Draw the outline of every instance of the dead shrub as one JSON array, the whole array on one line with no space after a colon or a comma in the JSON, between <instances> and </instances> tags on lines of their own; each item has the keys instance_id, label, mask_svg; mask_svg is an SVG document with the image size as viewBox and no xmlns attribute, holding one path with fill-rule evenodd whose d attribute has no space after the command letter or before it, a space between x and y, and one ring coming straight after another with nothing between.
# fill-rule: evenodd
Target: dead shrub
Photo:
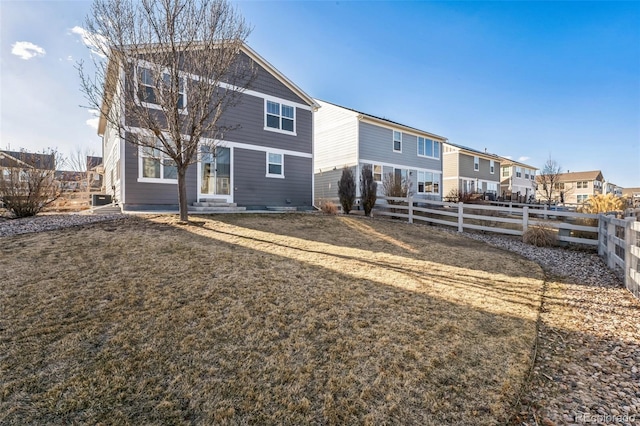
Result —
<instances>
[{"instance_id":1,"label":"dead shrub","mask_svg":"<svg viewBox=\"0 0 640 426\"><path fill-rule=\"evenodd\" d=\"M321 206L321 209L323 213L331 215L335 215L338 213L338 209L336 205L332 202L330 201L326 201L328 202L324 202Z\"/></svg>"},{"instance_id":2,"label":"dead shrub","mask_svg":"<svg viewBox=\"0 0 640 426\"><path fill-rule=\"evenodd\" d=\"M523 242L539 247L549 247L555 245L556 241L556 237L555 232L551 228L540 226L530 226L527 230L523 235Z\"/></svg>"}]
</instances>

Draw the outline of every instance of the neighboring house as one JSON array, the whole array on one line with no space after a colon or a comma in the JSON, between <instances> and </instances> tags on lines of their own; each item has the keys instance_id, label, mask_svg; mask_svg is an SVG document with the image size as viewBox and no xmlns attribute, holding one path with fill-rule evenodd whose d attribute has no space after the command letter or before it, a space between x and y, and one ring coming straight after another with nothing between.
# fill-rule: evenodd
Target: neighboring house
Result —
<instances>
[{"instance_id":1,"label":"neighboring house","mask_svg":"<svg viewBox=\"0 0 640 426\"><path fill-rule=\"evenodd\" d=\"M576 172L569 172L559 174L554 185L552 196L552 201L573 204L580 204L584 202L591 196L603 193L604 179L601 171L597 170L596 171ZM537 198L546 202L546 195L542 188L542 180L544 176L539 175L536 179L538 185Z\"/></svg>"},{"instance_id":2,"label":"neighboring house","mask_svg":"<svg viewBox=\"0 0 640 426\"><path fill-rule=\"evenodd\" d=\"M51 154L32 153L24 151L8 151L0 150L0 169L5 176L9 174L8 170L16 170L22 168L33 168L43 170L55 170L55 156Z\"/></svg>"},{"instance_id":3,"label":"neighboring house","mask_svg":"<svg viewBox=\"0 0 640 426\"><path fill-rule=\"evenodd\" d=\"M86 164L88 186L91 192L95 192L104 191L103 184L103 177L104 171L102 163L102 157L91 156L87 156L87 166Z\"/></svg>"},{"instance_id":4,"label":"neighboring house","mask_svg":"<svg viewBox=\"0 0 640 426\"><path fill-rule=\"evenodd\" d=\"M338 198L337 185L345 166L353 169L359 196L359 183L362 169L366 164L371 166L374 178L378 185L378 194L383 195L383 179L390 174L398 178L406 179L410 184L410 191L414 198L442 200L442 145L446 138L382 118L316 99L321 108L314 114L314 134L315 142L314 165L315 195L316 204L325 199Z\"/></svg>"},{"instance_id":5,"label":"neighboring house","mask_svg":"<svg viewBox=\"0 0 640 426\"><path fill-rule=\"evenodd\" d=\"M611 182L604 182L603 187L603 193L604 195L608 194L612 194L617 197L622 197L623 195L623 188Z\"/></svg>"},{"instance_id":6,"label":"neighboring house","mask_svg":"<svg viewBox=\"0 0 640 426\"><path fill-rule=\"evenodd\" d=\"M497 199L499 194L501 162L503 158L491 153L479 151L463 146L445 142L443 156L443 196L447 197L456 193L463 194L482 194L488 199Z\"/></svg>"},{"instance_id":7,"label":"neighboring house","mask_svg":"<svg viewBox=\"0 0 640 426\"><path fill-rule=\"evenodd\" d=\"M625 188L621 191L623 196L628 198L630 206L634 208L640 208L640 187L635 187L631 188Z\"/></svg>"},{"instance_id":8,"label":"neighboring house","mask_svg":"<svg viewBox=\"0 0 640 426\"><path fill-rule=\"evenodd\" d=\"M207 201L233 203L251 209L284 206L311 209L313 201L313 112L318 106L314 100L249 47L244 44L239 61L252 61L257 69L256 77L251 87L241 94L240 103L224 113L221 120L232 125L237 124L238 128L215 139L215 135L209 135L208 143L217 142L215 153L203 144L197 163L189 167L186 178L188 203ZM177 171L170 160L150 157L148 151L127 143L102 115L97 132L103 136L104 179L105 191L125 210L148 209L178 209ZM106 92L102 110L121 115L130 132L148 132L132 123L123 107L122 95L117 85L113 85ZM181 100L188 112L189 104L189 79L199 78L184 70L185 85ZM136 67L141 76L150 70L142 64ZM154 108L145 97L142 107ZM120 64L110 64L114 76ZM145 96L141 89L133 96Z\"/></svg>"},{"instance_id":9,"label":"neighboring house","mask_svg":"<svg viewBox=\"0 0 640 426\"><path fill-rule=\"evenodd\" d=\"M516 200L520 202L528 202L535 198L536 188L536 173L538 169L532 166L505 158L501 158L500 175L500 195L503 199Z\"/></svg>"},{"instance_id":10,"label":"neighboring house","mask_svg":"<svg viewBox=\"0 0 640 426\"><path fill-rule=\"evenodd\" d=\"M24 151L4 151L0 150L0 177L6 180L13 174L19 181L26 180L27 175L26 170L31 169L43 170L50 172L55 170L55 158L54 154L31 153Z\"/></svg>"}]
</instances>

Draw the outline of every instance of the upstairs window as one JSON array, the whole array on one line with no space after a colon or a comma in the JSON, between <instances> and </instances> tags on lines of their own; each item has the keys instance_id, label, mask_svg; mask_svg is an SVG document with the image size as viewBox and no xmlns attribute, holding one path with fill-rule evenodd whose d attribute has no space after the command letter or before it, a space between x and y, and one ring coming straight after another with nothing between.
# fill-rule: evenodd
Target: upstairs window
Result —
<instances>
[{"instance_id":1,"label":"upstairs window","mask_svg":"<svg viewBox=\"0 0 640 426\"><path fill-rule=\"evenodd\" d=\"M502 177L509 177L510 175L510 166L503 166L502 169Z\"/></svg>"},{"instance_id":2,"label":"upstairs window","mask_svg":"<svg viewBox=\"0 0 640 426\"><path fill-rule=\"evenodd\" d=\"M474 157L474 171L479 171L479 157L475 156Z\"/></svg>"},{"instance_id":3,"label":"upstairs window","mask_svg":"<svg viewBox=\"0 0 640 426\"><path fill-rule=\"evenodd\" d=\"M436 158L440 158L440 142L429 139L428 138L418 137L418 156L424 156Z\"/></svg>"},{"instance_id":4,"label":"upstairs window","mask_svg":"<svg viewBox=\"0 0 640 426\"><path fill-rule=\"evenodd\" d=\"M495 164L494 160L490 160L490 173L493 174L495 173Z\"/></svg>"},{"instance_id":5,"label":"upstairs window","mask_svg":"<svg viewBox=\"0 0 640 426\"><path fill-rule=\"evenodd\" d=\"M525 175L525 179L529 179L529 169L524 168L526 169L524 169Z\"/></svg>"},{"instance_id":6,"label":"upstairs window","mask_svg":"<svg viewBox=\"0 0 640 426\"><path fill-rule=\"evenodd\" d=\"M396 152L401 152L402 150L402 133L397 131L393 131L393 151Z\"/></svg>"},{"instance_id":7,"label":"upstairs window","mask_svg":"<svg viewBox=\"0 0 640 426\"><path fill-rule=\"evenodd\" d=\"M266 100L266 106L265 129L275 129L290 133L295 133L295 108L292 106Z\"/></svg>"},{"instance_id":8,"label":"upstairs window","mask_svg":"<svg viewBox=\"0 0 640 426\"><path fill-rule=\"evenodd\" d=\"M138 97L140 101L144 106L151 107L158 106L160 101L158 90L162 90L162 95L167 96L172 83L171 75L168 73L162 73L162 80L156 80L156 75L152 69L144 67L137 67L138 79ZM179 109L184 109L186 105L186 90L184 77L179 77L178 82L177 105Z\"/></svg>"},{"instance_id":9,"label":"upstairs window","mask_svg":"<svg viewBox=\"0 0 640 426\"><path fill-rule=\"evenodd\" d=\"M520 167L516 167L516 176L517 178L521 178L522 176L522 168Z\"/></svg>"},{"instance_id":10,"label":"upstairs window","mask_svg":"<svg viewBox=\"0 0 640 426\"><path fill-rule=\"evenodd\" d=\"M535 170L531 170L530 178L532 181L535 180Z\"/></svg>"}]
</instances>

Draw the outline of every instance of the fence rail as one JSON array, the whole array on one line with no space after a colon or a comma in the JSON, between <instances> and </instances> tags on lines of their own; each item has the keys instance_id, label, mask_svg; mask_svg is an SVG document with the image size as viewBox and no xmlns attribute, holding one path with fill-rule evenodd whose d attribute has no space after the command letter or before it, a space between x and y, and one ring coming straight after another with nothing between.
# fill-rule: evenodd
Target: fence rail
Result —
<instances>
[{"instance_id":1,"label":"fence rail","mask_svg":"<svg viewBox=\"0 0 640 426\"><path fill-rule=\"evenodd\" d=\"M631 217L619 220L612 215L598 214L586 214L567 211L547 209L547 206L517 205L513 203L502 203L508 205L489 205L454 203L413 198L379 197L372 213L376 216L382 216L405 220L410 223L420 222L453 227L462 232L467 229L510 235L521 236L532 226L540 226L557 230L557 239L562 245L573 244L582 244L597 247L599 255L605 259L608 267L623 274L625 286L635 297L640 298L640 220L640 210L628 210L624 213ZM324 200L338 202L337 198Z\"/></svg>"}]
</instances>

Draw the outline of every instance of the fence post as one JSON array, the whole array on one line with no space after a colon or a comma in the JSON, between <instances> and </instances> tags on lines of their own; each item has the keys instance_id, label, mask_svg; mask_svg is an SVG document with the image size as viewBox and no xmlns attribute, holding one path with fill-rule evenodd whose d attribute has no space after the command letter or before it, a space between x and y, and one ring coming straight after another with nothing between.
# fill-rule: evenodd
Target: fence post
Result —
<instances>
[{"instance_id":1,"label":"fence post","mask_svg":"<svg viewBox=\"0 0 640 426\"><path fill-rule=\"evenodd\" d=\"M513 213L513 205L512 201L510 201L509 206L509 215L511 216Z\"/></svg>"},{"instance_id":2,"label":"fence post","mask_svg":"<svg viewBox=\"0 0 640 426\"><path fill-rule=\"evenodd\" d=\"M633 292L632 287L631 273L632 263L633 258L631 252L631 248L634 241L635 232L632 229L632 224L636 219L632 217L625 218L624 239L625 244L624 273L624 282L625 286L628 290Z\"/></svg>"},{"instance_id":3,"label":"fence post","mask_svg":"<svg viewBox=\"0 0 640 426\"><path fill-rule=\"evenodd\" d=\"M528 222L529 208L528 206L524 206L523 209L523 216L522 229L523 235L527 232L528 226Z\"/></svg>"},{"instance_id":4,"label":"fence post","mask_svg":"<svg viewBox=\"0 0 640 426\"><path fill-rule=\"evenodd\" d=\"M605 248L607 243L606 228L606 217L602 214L598 214L598 253L601 258L606 254Z\"/></svg>"},{"instance_id":5,"label":"fence post","mask_svg":"<svg viewBox=\"0 0 640 426\"><path fill-rule=\"evenodd\" d=\"M614 256L611 255L611 253L615 253L615 244L613 238L615 235L615 225L613 220L607 220L607 255L608 265L610 269L614 269L615 265ZM612 216L607 216L608 219Z\"/></svg>"},{"instance_id":6,"label":"fence post","mask_svg":"<svg viewBox=\"0 0 640 426\"><path fill-rule=\"evenodd\" d=\"M458 232L463 232L463 208L464 204L461 202L459 202L458 205Z\"/></svg>"},{"instance_id":7,"label":"fence post","mask_svg":"<svg viewBox=\"0 0 640 426\"><path fill-rule=\"evenodd\" d=\"M545 221L546 220L548 219L547 214L547 204L544 204L544 209L543 207L544 213L543 217Z\"/></svg>"},{"instance_id":8,"label":"fence post","mask_svg":"<svg viewBox=\"0 0 640 426\"><path fill-rule=\"evenodd\" d=\"M413 223L413 199L411 195L409 195L407 199L408 199L408 223Z\"/></svg>"}]
</instances>

